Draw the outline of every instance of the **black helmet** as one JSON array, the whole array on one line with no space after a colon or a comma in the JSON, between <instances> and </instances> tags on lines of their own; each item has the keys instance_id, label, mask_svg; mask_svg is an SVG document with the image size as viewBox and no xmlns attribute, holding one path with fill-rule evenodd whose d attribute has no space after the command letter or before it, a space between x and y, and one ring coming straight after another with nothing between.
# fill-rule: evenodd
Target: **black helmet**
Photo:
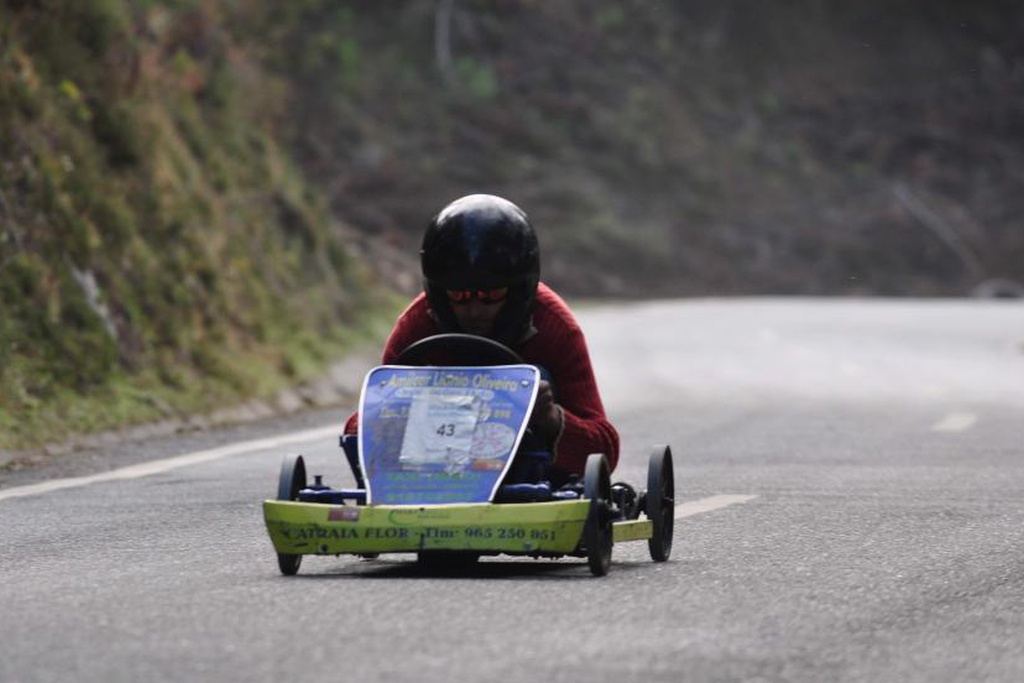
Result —
<instances>
[{"instance_id":1,"label":"black helmet","mask_svg":"<svg viewBox=\"0 0 1024 683\"><path fill-rule=\"evenodd\" d=\"M509 291L506 301L496 318L491 337L508 345L515 345L529 329L531 311L540 274L538 241L526 214L512 202L493 195L475 194L456 199L437 214L427 227L422 244L421 259L425 291L430 305L443 328L453 331L461 330L445 290L481 290L508 287Z\"/></svg>"}]
</instances>

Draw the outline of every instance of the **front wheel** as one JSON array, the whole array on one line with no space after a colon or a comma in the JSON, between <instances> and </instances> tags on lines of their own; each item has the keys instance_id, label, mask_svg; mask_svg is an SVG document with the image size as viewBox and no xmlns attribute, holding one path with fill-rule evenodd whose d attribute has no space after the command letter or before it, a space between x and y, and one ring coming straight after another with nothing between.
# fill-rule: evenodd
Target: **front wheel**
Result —
<instances>
[{"instance_id":1,"label":"front wheel","mask_svg":"<svg viewBox=\"0 0 1024 683\"><path fill-rule=\"evenodd\" d=\"M290 454L285 456L280 468L277 499L289 501L297 500L300 491L306 487L306 470L303 457L297 454ZM277 553L278 563L281 573L287 576L295 575L298 571L302 560L302 554L293 554Z\"/></svg>"},{"instance_id":2,"label":"front wheel","mask_svg":"<svg viewBox=\"0 0 1024 683\"><path fill-rule=\"evenodd\" d=\"M653 535L648 541L649 551L652 559L657 562L667 561L671 553L674 528L674 473L671 449L666 445L654 446L649 458L647 489L645 503L646 514L653 524Z\"/></svg>"},{"instance_id":3,"label":"front wheel","mask_svg":"<svg viewBox=\"0 0 1024 683\"><path fill-rule=\"evenodd\" d=\"M585 467L584 478L584 497L590 500L590 504L584 528L583 541L586 549L589 567L592 574L599 577L607 574L610 568L613 540L613 529L611 487L609 466L603 454L596 453L588 456Z\"/></svg>"}]
</instances>

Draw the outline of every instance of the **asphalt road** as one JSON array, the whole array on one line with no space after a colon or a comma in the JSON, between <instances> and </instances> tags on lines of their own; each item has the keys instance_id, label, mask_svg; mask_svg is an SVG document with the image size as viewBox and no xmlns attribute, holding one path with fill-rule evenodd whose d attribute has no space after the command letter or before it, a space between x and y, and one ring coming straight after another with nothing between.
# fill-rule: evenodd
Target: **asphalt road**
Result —
<instances>
[{"instance_id":1,"label":"asphalt road","mask_svg":"<svg viewBox=\"0 0 1024 683\"><path fill-rule=\"evenodd\" d=\"M300 449L331 484L346 481L326 413L133 448L131 454L92 454L77 466L100 474L90 482L44 479L45 471L0 484L0 681L253 681L318 679L352 681L1022 681L1024 669L1024 305L1009 301L708 300L590 308L581 313L608 408L623 437L624 453L616 478L642 483L648 445L659 441L673 445L682 504L672 561L654 565L642 543L616 546L610 575L593 579L582 561L485 560L471 575L436 576L419 573L409 555L376 560L307 557L297 578L281 577L262 524L260 500L273 495L281 453ZM276 438L298 429L319 430L312 442L239 448L242 440ZM201 449L190 461L152 460ZM133 461L151 463L113 471Z\"/></svg>"}]
</instances>

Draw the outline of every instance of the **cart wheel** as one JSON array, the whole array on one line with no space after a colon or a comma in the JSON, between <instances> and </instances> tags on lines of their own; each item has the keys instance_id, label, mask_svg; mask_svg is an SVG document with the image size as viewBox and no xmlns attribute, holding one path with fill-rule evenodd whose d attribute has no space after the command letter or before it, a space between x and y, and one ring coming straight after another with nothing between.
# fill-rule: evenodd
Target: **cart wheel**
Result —
<instances>
[{"instance_id":1,"label":"cart wheel","mask_svg":"<svg viewBox=\"0 0 1024 683\"><path fill-rule=\"evenodd\" d=\"M648 541L651 558L657 562L667 561L671 553L674 527L674 474L671 450L668 445L658 445L653 448L649 459L647 488L645 504L647 517L653 522L653 535Z\"/></svg>"},{"instance_id":2,"label":"cart wheel","mask_svg":"<svg viewBox=\"0 0 1024 683\"><path fill-rule=\"evenodd\" d=\"M591 572L596 576L604 576L610 569L613 540L610 473L604 454L596 453L589 456L586 462L584 478L584 497L590 500L590 506L584 528L583 539Z\"/></svg>"},{"instance_id":3,"label":"cart wheel","mask_svg":"<svg viewBox=\"0 0 1024 683\"><path fill-rule=\"evenodd\" d=\"M296 454L290 454L285 456L280 469L277 500L297 500L299 492L306 487L306 471L303 456ZM279 567L282 574L289 576L295 575L298 571L302 558L302 554L289 554L277 553Z\"/></svg>"}]
</instances>

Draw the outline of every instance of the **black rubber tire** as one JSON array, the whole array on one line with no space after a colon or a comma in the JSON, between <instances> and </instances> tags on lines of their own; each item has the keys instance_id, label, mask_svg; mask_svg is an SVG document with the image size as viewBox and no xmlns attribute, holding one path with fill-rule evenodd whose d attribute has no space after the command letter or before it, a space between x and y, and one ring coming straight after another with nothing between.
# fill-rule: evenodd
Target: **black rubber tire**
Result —
<instances>
[{"instance_id":1,"label":"black rubber tire","mask_svg":"<svg viewBox=\"0 0 1024 683\"><path fill-rule=\"evenodd\" d=\"M454 365L477 366L512 364L520 364L524 362L520 356L502 343L488 338L474 335L455 333L447 333L430 336L413 343L401 352L395 361L396 365Z\"/></svg>"},{"instance_id":2,"label":"black rubber tire","mask_svg":"<svg viewBox=\"0 0 1024 683\"><path fill-rule=\"evenodd\" d=\"M596 453L588 456L585 467L584 478L584 497L591 502L584 528L583 543L586 549L590 572L596 576L605 576L610 569L613 543L613 529L610 471L604 454Z\"/></svg>"},{"instance_id":3,"label":"black rubber tire","mask_svg":"<svg viewBox=\"0 0 1024 683\"><path fill-rule=\"evenodd\" d=\"M648 542L651 558L657 562L667 561L671 554L674 529L674 470L671 449L666 445L658 445L653 447L649 458L647 487L645 505L647 517L653 522L653 533Z\"/></svg>"},{"instance_id":4,"label":"black rubber tire","mask_svg":"<svg viewBox=\"0 0 1024 683\"><path fill-rule=\"evenodd\" d=\"M297 500L299 492L306 487L306 470L303 457L298 454L288 454L283 460L280 469L277 500ZM283 575L290 576L295 575L298 571L301 564L302 554L289 554L277 553L279 569Z\"/></svg>"}]
</instances>

